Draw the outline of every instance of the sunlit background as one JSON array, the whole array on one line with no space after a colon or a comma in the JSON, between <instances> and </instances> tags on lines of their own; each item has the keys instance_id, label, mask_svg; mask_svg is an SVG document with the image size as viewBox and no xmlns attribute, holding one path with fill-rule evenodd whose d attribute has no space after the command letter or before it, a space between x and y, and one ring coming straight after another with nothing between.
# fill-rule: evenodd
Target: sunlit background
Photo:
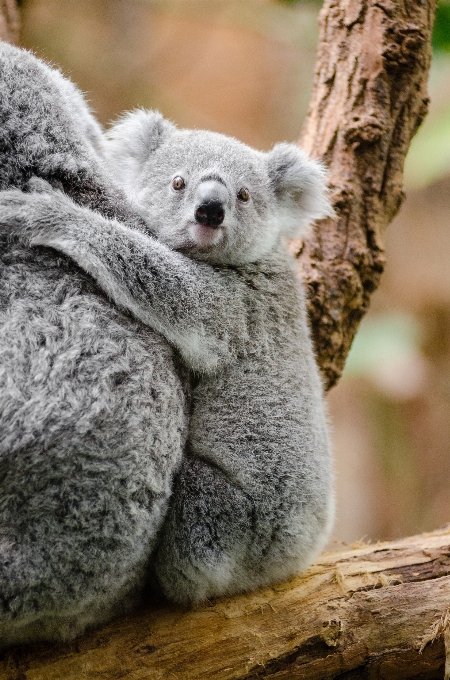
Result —
<instances>
[{"instance_id":1,"label":"sunlit background","mask_svg":"<svg viewBox=\"0 0 450 680\"><path fill-rule=\"evenodd\" d=\"M450 2L440 2L433 40L434 57L430 82L431 106L429 116L416 137L408 157L405 176L407 200L387 234L387 270L354 343L343 379L329 396L337 474L337 519L334 532L335 541L389 538L433 529L450 522ZM299 136L311 89L316 50L318 3L265 0L52 0L26 0L21 3L22 22L21 44L60 66L85 91L100 121L106 124L123 110L139 106L161 109L162 113L181 126L206 128L229 134L263 150L280 140L295 141Z\"/></svg>"}]
</instances>

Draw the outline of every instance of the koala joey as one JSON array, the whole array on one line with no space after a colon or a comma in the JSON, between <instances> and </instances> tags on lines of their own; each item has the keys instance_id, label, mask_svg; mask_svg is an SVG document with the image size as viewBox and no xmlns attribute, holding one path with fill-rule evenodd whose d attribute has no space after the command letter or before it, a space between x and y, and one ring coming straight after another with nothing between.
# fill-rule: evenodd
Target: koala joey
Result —
<instances>
[{"instance_id":1,"label":"koala joey","mask_svg":"<svg viewBox=\"0 0 450 680\"><path fill-rule=\"evenodd\" d=\"M187 431L186 379L181 380L183 369L175 353L162 335L113 306L98 285L67 257L45 248L30 249L15 239L0 235L0 646L25 641L71 637L128 605L142 586L148 570L148 561L170 497L173 474L180 464ZM38 176L62 188L74 200L137 229L145 229L145 221L104 167L102 132L77 89L59 73L25 51L0 43L0 189L14 188L26 202L27 194L17 190L28 187L31 176ZM61 228L64 220L63 212L56 217Z\"/></svg>"},{"instance_id":2,"label":"koala joey","mask_svg":"<svg viewBox=\"0 0 450 680\"><path fill-rule=\"evenodd\" d=\"M190 603L221 594L230 594L274 582L304 570L325 544L333 516L332 471L322 390L308 329L303 293L284 237L298 235L311 220L331 213L321 166L292 144L279 144L265 154L223 135L197 130L180 130L155 112L137 111L127 115L110 130L106 151L112 171L141 208L157 239L75 204L60 192L25 194L9 191L0 201L0 229L19 235L26 243L54 248L72 259L91 276L117 305L160 333L177 349L194 382L187 446L154 555L155 571L167 595L177 602Z\"/></svg>"}]
</instances>

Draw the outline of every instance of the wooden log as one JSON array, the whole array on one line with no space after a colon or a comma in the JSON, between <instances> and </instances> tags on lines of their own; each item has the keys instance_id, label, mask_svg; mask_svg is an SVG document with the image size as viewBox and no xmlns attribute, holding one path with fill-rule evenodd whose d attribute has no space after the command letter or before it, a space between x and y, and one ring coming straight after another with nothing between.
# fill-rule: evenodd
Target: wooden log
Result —
<instances>
[{"instance_id":1,"label":"wooden log","mask_svg":"<svg viewBox=\"0 0 450 680\"><path fill-rule=\"evenodd\" d=\"M434 0L404 0L400 3L389 0L325 0L320 17L320 38L313 92L308 116L301 139L302 146L313 156L323 159L329 168L330 186L338 219L321 222L304 245L298 242L292 249L298 254L308 293L309 312L318 360L327 388L331 387L340 377L348 351L360 321L367 310L372 292L377 288L385 262L383 238L384 231L400 207L403 196L402 186L403 166L410 142L427 110L427 84L431 53L430 40L434 14Z\"/></svg>"},{"instance_id":2,"label":"wooden log","mask_svg":"<svg viewBox=\"0 0 450 680\"><path fill-rule=\"evenodd\" d=\"M0 680L87 680L146 679L210 680L270 678L280 680L322 680L334 678L434 679L444 677L445 637L450 638L450 530L443 530L390 542L365 545L325 554L303 575L270 588L228 599L221 599L191 610L167 605L141 611L131 617L119 620L72 643L58 646L41 645L4 651L0 663Z\"/></svg>"}]
</instances>

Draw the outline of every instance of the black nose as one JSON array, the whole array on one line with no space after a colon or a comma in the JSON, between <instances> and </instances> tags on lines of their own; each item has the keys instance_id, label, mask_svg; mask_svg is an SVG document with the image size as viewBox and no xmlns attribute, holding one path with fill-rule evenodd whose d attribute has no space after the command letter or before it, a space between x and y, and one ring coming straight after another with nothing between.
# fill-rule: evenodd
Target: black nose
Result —
<instances>
[{"instance_id":1,"label":"black nose","mask_svg":"<svg viewBox=\"0 0 450 680\"><path fill-rule=\"evenodd\" d=\"M197 208L195 212L195 218L198 223L202 224L206 224L214 228L218 227L224 222L225 212L222 202L217 200L211 200L213 201L202 202Z\"/></svg>"}]
</instances>

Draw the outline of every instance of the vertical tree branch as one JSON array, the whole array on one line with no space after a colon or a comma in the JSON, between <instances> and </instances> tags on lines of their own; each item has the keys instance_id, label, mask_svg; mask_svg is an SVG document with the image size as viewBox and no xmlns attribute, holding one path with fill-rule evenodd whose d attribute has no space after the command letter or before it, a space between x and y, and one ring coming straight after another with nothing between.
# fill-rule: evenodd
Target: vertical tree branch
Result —
<instances>
[{"instance_id":1,"label":"vertical tree branch","mask_svg":"<svg viewBox=\"0 0 450 680\"><path fill-rule=\"evenodd\" d=\"M431 55L430 40L435 7L434 0L404 0L398 3L391 0L326 0L320 16L320 37L313 92L309 111L300 143L312 156L322 158L329 168L330 188L338 219L321 222L302 247L295 243L307 289L309 311L318 360L327 388L333 386L341 375L346 357L361 318L367 310L372 292L377 288L385 263L383 241L384 230L397 212L403 199L402 184L403 166L410 142L427 111L427 84Z\"/></svg>"},{"instance_id":2,"label":"vertical tree branch","mask_svg":"<svg viewBox=\"0 0 450 680\"><path fill-rule=\"evenodd\" d=\"M0 39L8 42L15 43L17 42L19 33L19 15L16 0L0 0Z\"/></svg>"}]
</instances>

